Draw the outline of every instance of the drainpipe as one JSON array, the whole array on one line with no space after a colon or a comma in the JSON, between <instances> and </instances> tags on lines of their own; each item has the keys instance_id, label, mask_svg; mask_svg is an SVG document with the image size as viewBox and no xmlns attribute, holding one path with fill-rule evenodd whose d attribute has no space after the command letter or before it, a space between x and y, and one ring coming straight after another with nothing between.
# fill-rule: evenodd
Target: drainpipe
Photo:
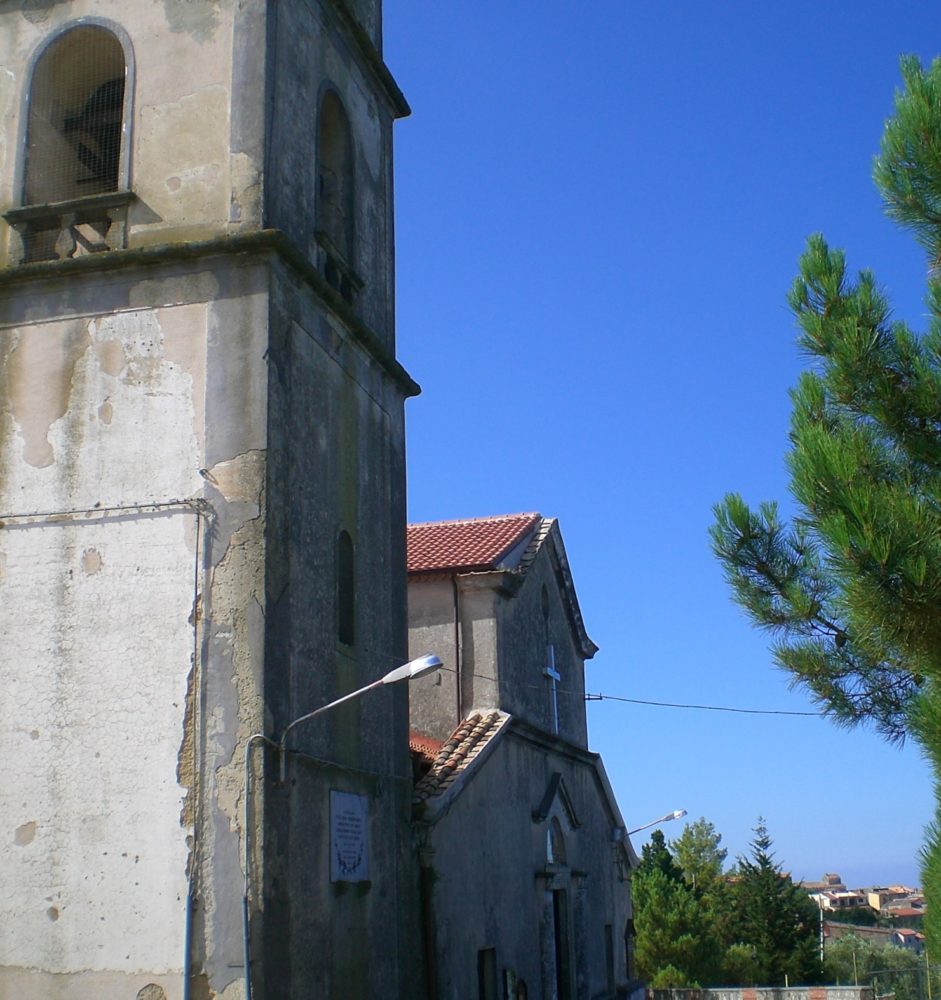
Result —
<instances>
[{"instance_id":1,"label":"drainpipe","mask_svg":"<svg viewBox=\"0 0 941 1000\"><path fill-rule=\"evenodd\" d=\"M458 580L458 574L452 574L451 578L453 591L454 621L455 676L456 696L456 724L460 724L463 719L462 662L461 628L460 611L460 600Z\"/></svg>"},{"instance_id":2,"label":"drainpipe","mask_svg":"<svg viewBox=\"0 0 941 1000\"><path fill-rule=\"evenodd\" d=\"M195 890L191 874L185 904L184 953L184 961L182 991L182 1000L190 1000L191 993L192 959L191 960L192 946L193 916Z\"/></svg>"}]
</instances>

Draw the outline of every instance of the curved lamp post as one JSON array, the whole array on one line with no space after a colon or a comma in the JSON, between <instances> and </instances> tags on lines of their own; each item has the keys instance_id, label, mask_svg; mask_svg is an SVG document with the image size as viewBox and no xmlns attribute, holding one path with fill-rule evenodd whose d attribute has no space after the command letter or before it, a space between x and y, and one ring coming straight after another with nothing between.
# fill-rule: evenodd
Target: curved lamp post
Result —
<instances>
[{"instance_id":1,"label":"curved lamp post","mask_svg":"<svg viewBox=\"0 0 941 1000\"><path fill-rule=\"evenodd\" d=\"M359 696L372 689L406 680L410 681L427 674L439 668L443 663L436 654L429 653L408 662L392 670L377 680L297 718L286 727L278 744L280 759L280 782L284 784L285 778L287 739L292 729L300 724Z\"/></svg>"},{"instance_id":2,"label":"curved lamp post","mask_svg":"<svg viewBox=\"0 0 941 1000\"><path fill-rule=\"evenodd\" d=\"M648 828L662 824L666 822L679 819L685 816L688 812L684 809L680 809L666 814L664 816L642 825L632 830L628 831L628 835L632 835Z\"/></svg>"},{"instance_id":3,"label":"curved lamp post","mask_svg":"<svg viewBox=\"0 0 941 1000\"><path fill-rule=\"evenodd\" d=\"M245 750L244 831L243 839L245 847L244 867L243 920L243 936L245 991L246 1000L251 1000L251 950L249 904L251 852L250 848L251 770L251 750L255 743L265 743L278 751L280 768L279 779L282 785L285 781L287 742L290 731L300 724L343 703L354 699L375 688L421 677L441 667L443 661L435 654L429 653L412 660L390 671L377 680L343 696L295 719L284 730L277 743L260 732L249 737Z\"/></svg>"}]
</instances>

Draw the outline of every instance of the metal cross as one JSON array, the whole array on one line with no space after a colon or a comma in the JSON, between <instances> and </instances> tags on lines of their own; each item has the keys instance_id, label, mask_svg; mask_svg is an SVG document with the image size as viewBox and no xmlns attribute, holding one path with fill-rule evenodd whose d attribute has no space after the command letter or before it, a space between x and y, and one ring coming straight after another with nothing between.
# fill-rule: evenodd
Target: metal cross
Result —
<instances>
[{"instance_id":1,"label":"metal cross","mask_svg":"<svg viewBox=\"0 0 941 1000\"><path fill-rule=\"evenodd\" d=\"M559 731L558 694L558 683L561 679L561 675L556 668L555 661L554 646L550 643L547 648L548 658L548 664L544 670L544 674L550 681L551 704L552 714L552 731L557 735Z\"/></svg>"}]
</instances>

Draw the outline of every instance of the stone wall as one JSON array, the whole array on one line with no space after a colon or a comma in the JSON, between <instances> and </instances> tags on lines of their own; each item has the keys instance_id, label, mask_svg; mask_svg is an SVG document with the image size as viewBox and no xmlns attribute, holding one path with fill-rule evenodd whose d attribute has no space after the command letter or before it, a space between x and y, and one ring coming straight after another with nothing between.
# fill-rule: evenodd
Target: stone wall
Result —
<instances>
[{"instance_id":1,"label":"stone wall","mask_svg":"<svg viewBox=\"0 0 941 1000\"><path fill-rule=\"evenodd\" d=\"M872 987L831 986L817 986L815 987L781 987L682 989L663 990L651 989L646 990L647 1000L874 1000Z\"/></svg>"}]
</instances>

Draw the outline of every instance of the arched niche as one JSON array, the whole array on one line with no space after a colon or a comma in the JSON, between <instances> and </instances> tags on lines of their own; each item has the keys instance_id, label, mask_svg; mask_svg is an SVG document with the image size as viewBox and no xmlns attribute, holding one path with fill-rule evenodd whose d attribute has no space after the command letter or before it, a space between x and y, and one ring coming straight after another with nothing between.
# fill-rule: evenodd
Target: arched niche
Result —
<instances>
[{"instance_id":1,"label":"arched niche","mask_svg":"<svg viewBox=\"0 0 941 1000\"><path fill-rule=\"evenodd\" d=\"M332 244L332 249L347 266L352 262L354 235L354 181L352 140L348 118L338 95L332 90L327 90L321 103L318 127L317 162L317 227Z\"/></svg>"},{"instance_id":2,"label":"arched niche","mask_svg":"<svg viewBox=\"0 0 941 1000\"><path fill-rule=\"evenodd\" d=\"M70 201L127 188L128 169L127 134L129 65L125 44L114 30L100 23L78 22L59 33L45 46L34 63L30 80L24 145L22 199L26 206Z\"/></svg>"}]
</instances>

